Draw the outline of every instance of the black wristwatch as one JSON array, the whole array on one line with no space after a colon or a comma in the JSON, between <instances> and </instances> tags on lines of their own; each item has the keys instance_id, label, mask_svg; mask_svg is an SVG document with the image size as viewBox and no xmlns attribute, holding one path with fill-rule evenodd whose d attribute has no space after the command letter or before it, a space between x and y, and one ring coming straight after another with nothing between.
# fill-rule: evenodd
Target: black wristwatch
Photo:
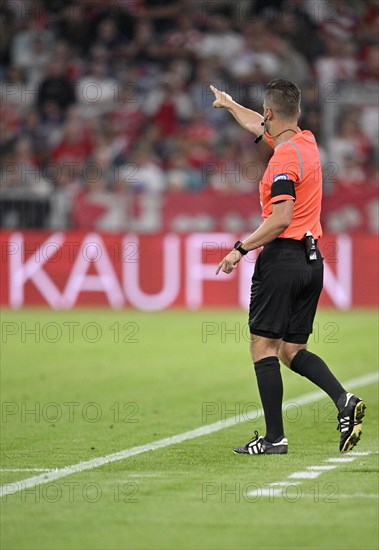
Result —
<instances>
[{"instance_id":1,"label":"black wristwatch","mask_svg":"<svg viewBox=\"0 0 379 550\"><path fill-rule=\"evenodd\" d=\"M243 256L247 254L249 252L243 248L242 247L242 243L241 241L237 241L234 245L234 249L240 252Z\"/></svg>"}]
</instances>

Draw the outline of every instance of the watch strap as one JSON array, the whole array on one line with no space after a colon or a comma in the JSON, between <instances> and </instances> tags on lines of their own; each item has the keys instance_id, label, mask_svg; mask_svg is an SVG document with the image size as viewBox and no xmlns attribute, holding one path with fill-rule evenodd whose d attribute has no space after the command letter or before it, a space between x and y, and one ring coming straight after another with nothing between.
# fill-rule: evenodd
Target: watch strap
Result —
<instances>
[{"instance_id":1,"label":"watch strap","mask_svg":"<svg viewBox=\"0 0 379 550\"><path fill-rule=\"evenodd\" d=\"M242 243L241 241L237 241L234 245L234 249L240 252L243 256L247 254L249 252L242 247Z\"/></svg>"}]
</instances>

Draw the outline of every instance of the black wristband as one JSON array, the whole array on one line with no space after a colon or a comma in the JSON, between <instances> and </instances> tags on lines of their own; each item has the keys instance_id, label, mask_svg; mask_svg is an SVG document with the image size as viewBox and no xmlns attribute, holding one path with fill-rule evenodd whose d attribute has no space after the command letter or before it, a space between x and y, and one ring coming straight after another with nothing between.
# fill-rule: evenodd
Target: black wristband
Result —
<instances>
[{"instance_id":1,"label":"black wristband","mask_svg":"<svg viewBox=\"0 0 379 550\"><path fill-rule=\"evenodd\" d=\"M243 256L247 254L248 252L248 251L242 248L242 243L241 241L237 241L234 245L234 249L240 252Z\"/></svg>"}]
</instances>

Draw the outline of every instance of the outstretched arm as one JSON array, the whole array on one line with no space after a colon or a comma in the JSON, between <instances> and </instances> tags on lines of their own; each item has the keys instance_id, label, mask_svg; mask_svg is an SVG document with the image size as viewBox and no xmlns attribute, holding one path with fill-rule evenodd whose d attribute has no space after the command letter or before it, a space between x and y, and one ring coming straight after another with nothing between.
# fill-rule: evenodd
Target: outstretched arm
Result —
<instances>
[{"instance_id":1,"label":"outstretched arm","mask_svg":"<svg viewBox=\"0 0 379 550\"><path fill-rule=\"evenodd\" d=\"M213 108L226 108L233 116L242 127L257 136L263 132L263 128L262 123L264 119L262 115L256 112L244 107L233 100L231 96L225 92L220 91L211 84L210 88L215 95L215 100L213 104ZM267 141L266 137L262 136L264 140Z\"/></svg>"}]
</instances>

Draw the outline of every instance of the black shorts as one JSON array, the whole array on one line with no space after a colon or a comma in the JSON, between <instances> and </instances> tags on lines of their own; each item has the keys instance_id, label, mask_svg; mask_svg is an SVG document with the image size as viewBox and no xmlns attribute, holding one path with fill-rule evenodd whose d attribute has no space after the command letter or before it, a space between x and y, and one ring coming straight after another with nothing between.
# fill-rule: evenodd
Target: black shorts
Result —
<instances>
[{"instance_id":1,"label":"black shorts","mask_svg":"<svg viewBox=\"0 0 379 550\"><path fill-rule=\"evenodd\" d=\"M306 343L312 331L314 319L320 294L323 286L323 258L317 249L317 259L308 263L303 242L290 239L276 239L264 247L257 259L252 280L249 314L249 325L251 333L269 338L283 338L286 342L299 343Z\"/></svg>"}]
</instances>

